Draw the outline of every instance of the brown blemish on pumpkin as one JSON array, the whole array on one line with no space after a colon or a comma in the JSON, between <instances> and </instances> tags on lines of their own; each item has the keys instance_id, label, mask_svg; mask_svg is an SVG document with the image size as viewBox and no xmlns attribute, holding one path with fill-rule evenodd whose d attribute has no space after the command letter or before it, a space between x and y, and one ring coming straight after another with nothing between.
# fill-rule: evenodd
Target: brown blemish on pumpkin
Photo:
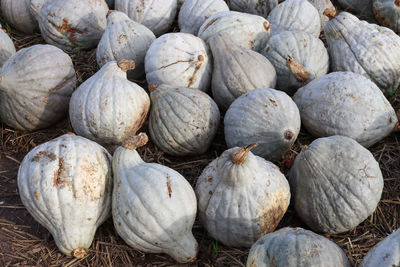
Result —
<instances>
[{"instance_id":1,"label":"brown blemish on pumpkin","mask_svg":"<svg viewBox=\"0 0 400 267\"><path fill-rule=\"evenodd\" d=\"M286 59L286 65L289 69L296 79L298 81L302 83L306 82L309 78L309 74L306 68L296 60L289 56L287 56Z\"/></svg>"},{"instance_id":2,"label":"brown blemish on pumpkin","mask_svg":"<svg viewBox=\"0 0 400 267\"><path fill-rule=\"evenodd\" d=\"M251 150L252 149L258 146L258 145L259 144L255 143L245 147L239 148L232 152L232 162L236 165L242 165L247 159L248 155Z\"/></svg>"},{"instance_id":3,"label":"brown blemish on pumpkin","mask_svg":"<svg viewBox=\"0 0 400 267\"><path fill-rule=\"evenodd\" d=\"M323 15L324 15L330 19L330 20L336 17L339 13L335 8L328 8L324 10Z\"/></svg>"},{"instance_id":4,"label":"brown blemish on pumpkin","mask_svg":"<svg viewBox=\"0 0 400 267\"><path fill-rule=\"evenodd\" d=\"M86 256L87 254L87 252L85 248L76 248L78 249L74 249L72 253L72 255L76 258L80 259Z\"/></svg>"},{"instance_id":5,"label":"brown blemish on pumpkin","mask_svg":"<svg viewBox=\"0 0 400 267\"><path fill-rule=\"evenodd\" d=\"M277 107L278 106L275 100L271 98L269 98L269 100L273 105Z\"/></svg>"},{"instance_id":6,"label":"brown blemish on pumpkin","mask_svg":"<svg viewBox=\"0 0 400 267\"><path fill-rule=\"evenodd\" d=\"M87 218L88 221L91 221L93 219L91 218Z\"/></svg>"},{"instance_id":7,"label":"brown blemish on pumpkin","mask_svg":"<svg viewBox=\"0 0 400 267\"><path fill-rule=\"evenodd\" d=\"M397 7L400 7L400 0L395 0L394 3Z\"/></svg>"},{"instance_id":8,"label":"brown blemish on pumpkin","mask_svg":"<svg viewBox=\"0 0 400 267\"><path fill-rule=\"evenodd\" d=\"M345 95L348 96L354 99L356 99L355 95L351 93Z\"/></svg>"},{"instance_id":9,"label":"brown blemish on pumpkin","mask_svg":"<svg viewBox=\"0 0 400 267\"><path fill-rule=\"evenodd\" d=\"M38 200L39 202L40 199L39 194L36 190L34 193L34 195L37 201Z\"/></svg>"},{"instance_id":10,"label":"brown blemish on pumpkin","mask_svg":"<svg viewBox=\"0 0 400 267\"><path fill-rule=\"evenodd\" d=\"M359 170L363 171L366 178L377 178L373 176L372 176L367 173L367 169L368 167L366 164L365 167Z\"/></svg>"},{"instance_id":11,"label":"brown blemish on pumpkin","mask_svg":"<svg viewBox=\"0 0 400 267\"><path fill-rule=\"evenodd\" d=\"M58 165L59 165L58 168L54 174L54 179L53 184L55 187L60 186L60 188L63 188L65 186L65 182L67 182L61 178L62 173L65 171L64 163L64 159L63 158L59 158Z\"/></svg>"},{"instance_id":12,"label":"brown blemish on pumpkin","mask_svg":"<svg viewBox=\"0 0 400 267\"><path fill-rule=\"evenodd\" d=\"M393 130L393 131L398 132L400 132L400 109L398 110L397 110L396 114L398 121L395 125L394 129Z\"/></svg>"},{"instance_id":13,"label":"brown blemish on pumpkin","mask_svg":"<svg viewBox=\"0 0 400 267\"><path fill-rule=\"evenodd\" d=\"M151 92L152 92L157 89L158 85L156 84L152 84L148 86L148 90Z\"/></svg>"},{"instance_id":14,"label":"brown blemish on pumpkin","mask_svg":"<svg viewBox=\"0 0 400 267\"><path fill-rule=\"evenodd\" d=\"M266 22L265 20L263 24L265 30L268 31L272 28L272 24L268 24L267 20Z\"/></svg>"},{"instance_id":15,"label":"brown blemish on pumpkin","mask_svg":"<svg viewBox=\"0 0 400 267\"><path fill-rule=\"evenodd\" d=\"M256 263L255 262L255 258L253 258L250 264L250 267L257 267Z\"/></svg>"},{"instance_id":16,"label":"brown blemish on pumpkin","mask_svg":"<svg viewBox=\"0 0 400 267\"><path fill-rule=\"evenodd\" d=\"M290 130L286 130L284 133L284 138L288 140L290 140L296 135Z\"/></svg>"},{"instance_id":17,"label":"brown blemish on pumpkin","mask_svg":"<svg viewBox=\"0 0 400 267\"><path fill-rule=\"evenodd\" d=\"M144 134L143 132L135 136L131 136L125 139L122 144L123 147L130 150L134 150L147 144L148 140L148 137L145 132Z\"/></svg>"},{"instance_id":18,"label":"brown blemish on pumpkin","mask_svg":"<svg viewBox=\"0 0 400 267\"><path fill-rule=\"evenodd\" d=\"M260 237L275 230L285 213L289 203L288 196L287 192L282 191L284 190L279 190L272 195L274 200L271 204L271 195L261 203L260 203L262 208L260 210L256 210L256 215L259 219L259 224L261 232L260 231Z\"/></svg>"},{"instance_id":19,"label":"brown blemish on pumpkin","mask_svg":"<svg viewBox=\"0 0 400 267\"><path fill-rule=\"evenodd\" d=\"M50 153L45 151L41 151L39 152L33 157L31 161L34 162L38 162L44 157L45 157L51 160L52 161L54 161L56 159L56 155L54 153Z\"/></svg>"},{"instance_id":20,"label":"brown blemish on pumpkin","mask_svg":"<svg viewBox=\"0 0 400 267\"><path fill-rule=\"evenodd\" d=\"M203 29L203 32L210 26L215 22L219 19L218 18L214 18L216 19L212 19Z\"/></svg>"},{"instance_id":21,"label":"brown blemish on pumpkin","mask_svg":"<svg viewBox=\"0 0 400 267\"><path fill-rule=\"evenodd\" d=\"M198 63L197 63L194 71L192 76L188 79L188 83L187 87L190 87L197 79L196 75L199 70L201 67L204 60L204 56L203 55L199 55L198 58Z\"/></svg>"},{"instance_id":22,"label":"brown blemish on pumpkin","mask_svg":"<svg viewBox=\"0 0 400 267\"><path fill-rule=\"evenodd\" d=\"M72 132L68 132L66 134L70 135L74 135L76 134Z\"/></svg>"},{"instance_id":23,"label":"brown blemish on pumpkin","mask_svg":"<svg viewBox=\"0 0 400 267\"><path fill-rule=\"evenodd\" d=\"M76 39L76 34L82 34L85 32L71 27L68 23L68 20L64 18L61 26L55 26L55 29L62 34L68 35L72 41L75 41ZM53 22L49 21L50 24L53 24L51 23Z\"/></svg>"},{"instance_id":24,"label":"brown blemish on pumpkin","mask_svg":"<svg viewBox=\"0 0 400 267\"><path fill-rule=\"evenodd\" d=\"M172 190L170 182L170 177L167 173L167 183L166 181L167 187L169 198L171 198L172 192Z\"/></svg>"},{"instance_id":25,"label":"brown blemish on pumpkin","mask_svg":"<svg viewBox=\"0 0 400 267\"><path fill-rule=\"evenodd\" d=\"M201 61L199 62L204 61L205 57L203 55L199 55L198 57L198 61Z\"/></svg>"}]
</instances>

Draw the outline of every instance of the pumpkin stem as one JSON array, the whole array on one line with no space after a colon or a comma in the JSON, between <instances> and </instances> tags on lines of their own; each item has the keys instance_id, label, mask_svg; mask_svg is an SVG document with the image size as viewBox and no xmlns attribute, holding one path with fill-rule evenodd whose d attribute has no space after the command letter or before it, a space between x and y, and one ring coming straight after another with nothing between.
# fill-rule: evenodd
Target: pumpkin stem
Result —
<instances>
[{"instance_id":1,"label":"pumpkin stem","mask_svg":"<svg viewBox=\"0 0 400 267\"><path fill-rule=\"evenodd\" d=\"M126 72L129 70L134 70L135 68L135 64L133 60L130 60L122 59L117 62L118 67L123 71Z\"/></svg>"},{"instance_id":2,"label":"pumpkin stem","mask_svg":"<svg viewBox=\"0 0 400 267\"><path fill-rule=\"evenodd\" d=\"M303 83L307 81L309 78L309 74L306 68L296 60L289 56L287 56L286 59L286 65L297 80L298 81Z\"/></svg>"},{"instance_id":3,"label":"pumpkin stem","mask_svg":"<svg viewBox=\"0 0 400 267\"><path fill-rule=\"evenodd\" d=\"M152 84L148 86L148 90L151 92L152 92L157 89L158 85L156 84Z\"/></svg>"},{"instance_id":4,"label":"pumpkin stem","mask_svg":"<svg viewBox=\"0 0 400 267\"><path fill-rule=\"evenodd\" d=\"M123 147L130 150L134 150L147 144L148 140L148 138L147 134L142 132L135 136L131 136L125 139L122 144Z\"/></svg>"},{"instance_id":5,"label":"pumpkin stem","mask_svg":"<svg viewBox=\"0 0 400 267\"><path fill-rule=\"evenodd\" d=\"M108 18L108 16L112 13L116 11L114 10L109 10L106 15L106 18Z\"/></svg>"},{"instance_id":6,"label":"pumpkin stem","mask_svg":"<svg viewBox=\"0 0 400 267\"><path fill-rule=\"evenodd\" d=\"M68 132L65 134L71 135L75 135L75 133L73 132Z\"/></svg>"},{"instance_id":7,"label":"pumpkin stem","mask_svg":"<svg viewBox=\"0 0 400 267\"><path fill-rule=\"evenodd\" d=\"M72 251L72 255L76 258L80 259L86 256L87 254L87 250L84 248L77 248Z\"/></svg>"},{"instance_id":8,"label":"pumpkin stem","mask_svg":"<svg viewBox=\"0 0 400 267\"><path fill-rule=\"evenodd\" d=\"M249 145L248 146L237 149L232 153L232 162L237 165L241 165L247 160L248 154L252 149L258 146L257 142L253 144Z\"/></svg>"},{"instance_id":9,"label":"pumpkin stem","mask_svg":"<svg viewBox=\"0 0 400 267\"><path fill-rule=\"evenodd\" d=\"M338 11L334 8L328 8L324 10L323 15L327 16L330 19L332 19L336 17L339 13L339 11Z\"/></svg>"}]
</instances>

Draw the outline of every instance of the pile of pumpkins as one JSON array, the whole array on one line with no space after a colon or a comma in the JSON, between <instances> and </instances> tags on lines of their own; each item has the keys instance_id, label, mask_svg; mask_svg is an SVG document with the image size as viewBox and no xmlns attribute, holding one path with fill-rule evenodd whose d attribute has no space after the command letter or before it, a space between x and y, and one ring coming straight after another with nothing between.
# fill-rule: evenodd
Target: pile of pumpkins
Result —
<instances>
[{"instance_id":1,"label":"pile of pumpkins","mask_svg":"<svg viewBox=\"0 0 400 267\"><path fill-rule=\"evenodd\" d=\"M1 0L1 7L5 20L18 30L29 34L39 30L46 43L16 50L7 34L0 30L0 119L5 124L18 130L31 131L52 126L68 114L75 133L68 133L36 147L25 156L18 173L18 188L23 203L32 216L50 231L61 253L81 258L87 254L97 228L112 214L116 231L129 246L147 253L167 253L179 263L195 262L199 246L191 231L197 212L201 222L211 236L226 246L251 248L247 261L247 266L350 266L347 256L335 243L320 235L301 228L284 228L274 232L292 200L299 217L315 232L332 234L345 232L357 226L375 211L382 194L383 180L379 164L367 149L399 128L397 114L385 96L395 94L400 84L400 38L395 32L400 24L400 1L339 1L344 7L374 11L377 21L391 29L366 22L347 12L337 12L329 0L268 0L229 0L155 0ZM136 149L148 143L148 135L139 132L148 117L148 128L152 141L167 154L181 157L201 154L208 150L220 125L221 112L225 113L223 123L227 150L204 169L194 189L182 175L168 167L143 161ZM363 261L363 266L387 266L400 263L400 231L397 231L371 250ZM96 57L100 70L77 88L73 62L65 50L97 48ZM287 179L275 164L290 149L299 134L301 123L316 139L298 154ZM145 78L149 85L148 92L133 81ZM178 12L179 32L169 32ZM112 156L102 145L118 145ZM318 38L323 29L328 47Z\"/></svg>"}]
</instances>

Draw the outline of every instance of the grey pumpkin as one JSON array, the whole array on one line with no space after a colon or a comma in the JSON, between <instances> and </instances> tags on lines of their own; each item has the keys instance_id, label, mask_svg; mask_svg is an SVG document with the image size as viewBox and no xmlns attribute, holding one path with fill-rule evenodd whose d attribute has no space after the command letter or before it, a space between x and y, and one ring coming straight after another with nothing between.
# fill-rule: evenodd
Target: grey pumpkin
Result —
<instances>
[{"instance_id":1,"label":"grey pumpkin","mask_svg":"<svg viewBox=\"0 0 400 267\"><path fill-rule=\"evenodd\" d=\"M320 138L312 142L310 146L303 148L302 152L298 154L291 169L289 176L291 191L294 196L294 207L300 218L314 231L332 234L341 233L349 230L358 225L374 212L381 197L383 186L383 177L378 163L368 150L349 137L335 135L330 137Z\"/></svg>"},{"instance_id":2,"label":"grey pumpkin","mask_svg":"<svg viewBox=\"0 0 400 267\"><path fill-rule=\"evenodd\" d=\"M36 45L20 50L4 64L0 72L0 115L1 121L14 128L22 130L34 130L48 127L63 118L67 114L69 100L76 86L76 76L72 61L68 54L56 47L51 45Z\"/></svg>"},{"instance_id":3,"label":"grey pumpkin","mask_svg":"<svg viewBox=\"0 0 400 267\"><path fill-rule=\"evenodd\" d=\"M276 34L286 30L292 31L293 30L303 31L309 33L318 38L320 33L321 26L319 14L317 9L310 3L306 0L286 0L273 9L269 15L268 14L267 20L272 24L271 35Z\"/></svg>"},{"instance_id":4,"label":"grey pumpkin","mask_svg":"<svg viewBox=\"0 0 400 267\"><path fill-rule=\"evenodd\" d=\"M278 0L228 0L229 5L231 9L231 10L248 13L262 16L263 17L267 17L270 12L278 5Z\"/></svg>"},{"instance_id":5,"label":"grey pumpkin","mask_svg":"<svg viewBox=\"0 0 400 267\"><path fill-rule=\"evenodd\" d=\"M299 31L285 31L272 36L266 46L261 52L273 65L277 73L277 89L284 91L291 95L296 92L296 90L314 79L325 75L329 69L329 56L326 48L321 40L308 33Z\"/></svg>"},{"instance_id":6,"label":"grey pumpkin","mask_svg":"<svg viewBox=\"0 0 400 267\"><path fill-rule=\"evenodd\" d=\"M210 49L213 55L214 65L211 85L213 97L216 102L221 109L226 110L236 98L256 88L275 88L276 82L276 72L273 66L269 61L259 53L235 44L230 36L224 32L216 35L209 40Z\"/></svg>"},{"instance_id":7,"label":"grey pumpkin","mask_svg":"<svg viewBox=\"0 0 400 267\"><path fill-rule=\"evenodd\" d=\"M197 89L182 87L175 87L163 84L159 86L150 86L151 96L151 108L149 122L149 129L152 140L156 145L168 154L179 156L199 154L203 153L207 151L217 131L220 121L220 113L216 104L207 94Z\"/></svg>"},{"instance_id":8,"label":"grey pumpkin","mask_svg":"<svg viewBox=\"0 0 400 267\"><path fill-rule=\"evenodd\" d=\"M374 15L376 19L380 24L389 28L398 33L400 32L400 1L396 0L373 0L373 7L372 5Z\"/></svg>"},{"instance_id":9,"label":"grey pumpkin","mask_svg":"<svg viewBox=\"0 0 400 267\"><path fill-rule=\"evenodd\" d=\"M380 89L371 81L363 76L352 72L334 72L315 80L298 90L293 99L298 106L300 111L302 122L308 131L313 135L317 137L336 135L342 135L350 137L366 147L370 146L381 140L392 132L398 120L395 111Z\"/></svg>"},{"instance_id":10,"label":"grey pumpkin","mask_svg":"<svg viewBox=\"0 0 400 267\"><path fill-rule=\"evenodd\" d=\"M232 103L225 115L224 124L225 139L228 147L242 146L246 146L253 143L257 143L260 145L253 150L254 154L265 158L272 161L280 158L292 146L296 139L300 130L300 116L298 108L291 98L284 92L269 88L259 88L241 96Z\"/></svg>"},{"instance_id":11,"label":"grey pumpkin","mask_svg":"<svg viewBox=\"0 0 400 267\"><path fill-rule=\"evenodd\" d=\"M349 267L351 266L343 250L333 242L326 238L310 231L300 228L292 228L286 227L272 233L265 235L256 242L251 248L247 260L247 267L263 267L272 266L299 267Z\"/></svg>"},{"instance_id":12,"label":"grey pumpkin","mask_svg":"<svg viewBox=\"0 0 400 267\"><path fill-rule=\"evenodd\" d=\"M374 16L373 12L372 7L373 0L338 0L339 4L346 10L351 11L355 13L359 16L360 19L365 20L372 21L374 20Z\"/></svg>"},{"instance_id":13,"label":"grey pumpkin","mask_svg":"<svg viewBox=\"0 0 400 267\"><path fill-rule=\"evenodd\" d=\"M27 34L32 34L38 30L38 24L36 20L32 15L30 11L30 6L31 0L1 0L1 8L2 14L7 22L12 26L17 29L17 30Z\"/></svg>"},{"instance_id":14,"label":"grey pumpkin","mask_svg":"<svg viewBox=\"0 0 400 267\"><path fill-rule=\"evenodd\" d=\"M128 77L132 79L142 79L145 73L144 66L145 55L151 44L156 38L152 31L151 31L143 25L132 20L124 13L118 11L114 11L107 16L107 27L98 45L96 52L96 56L97 62L100 67L111 61L116 61L124 59L133 60L135 63L135 69L128 72Z\"/></svg>"},{"instance_id":15,"label":"grey pumpkin","mask_svg":"<svg viewBox=\"0 0 400 267\"><path fill-rule=\"evenodd\" d=\"M388 236L383 240L373 247L367 254L360 265L360 267L374 267L378 266L383 267L392 267L400 265L400 229L399 229Z\"/></svg>"},{"instance_id":16,"label":"grey pumpkin","mask_svg":"<svg viewBox=\"0 0 400 267\"><path fill-rule=\"evenodd\" d=\"M369 23L365 21L361 21L353 15L347 12L342 12L336 16L333 14L331 20L326 23L325 28L325 35L328 45L331 62L332 71L349 71L361 74L366 77L372 79L384 92L391 92L397 89L400 84L400 72L399 68L400 62L400 37L388 28Z\"/></svg>"},{"instance_id":17,"label":"grey pumpkin","mask_svg":"<svg viewBox=\"0 0 400 267\"><path fill-rule=\"evenodd\" d=\"M17 52L16 51L14 44L8 34L2 31L1 26L0 27L0 69L6 61Z\"/></svg>"}]
</instances>

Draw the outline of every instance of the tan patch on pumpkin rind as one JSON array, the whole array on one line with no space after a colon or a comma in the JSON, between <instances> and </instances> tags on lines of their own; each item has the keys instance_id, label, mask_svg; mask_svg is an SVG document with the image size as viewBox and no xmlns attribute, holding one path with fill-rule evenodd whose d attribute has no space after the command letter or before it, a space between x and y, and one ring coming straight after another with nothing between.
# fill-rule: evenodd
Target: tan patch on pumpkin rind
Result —
<instances>
[{"instance_id":1,"label":"tan patch on pumpkin rind","mask_svg":"<svg viewBox=\"0 0 400 267\"><path fill-rule=\"evenodd\" d=\"M34 193L34 195L37 201L38 200L39 202L40 199L39 194L36 190Z\"/></svg>"},{"instance_id":2,"label":"tan patch on pumpkin rind","mask_svg":"<svg viewBox=\"0 0 400 267\"><path fill-rule=\"evenodd\" d=\"M214 18L216 19L212 19L203 29L203 32L210 26L218 20L218 18Z\"/></svg>"},{"instance_id":3,"label":"tan patch on pumpkin rind","mask_svg":"<svg viewBox=\"0 0 400 267\"><path fill-rule=\"evenodd\" d=\"M55 187L60 186L60 188L62 188L66 185L65 184L66 181L61 178L62 174L65 170L64 163L64 159L59 157L58 168L54 174L53 184Z\"/></svg>"},{"instance_id":4,"label":"tan patch on pumpkin rind","mask_svg":"<svg viewBox=\"0 0 400 267\"><path fill-rule=\"evenodd\" d=\"M205 59L203 55L199 55L198 58L198 63L197 63L194 71L192 76L188 79L188 83L187 87L189 87L194 84L194 83L197 79L197 73L201 67L204 60Z\"/></svg>"},{"instance_id":5,"label":"tan patch on pumpkin rind","mask_svg":"<svg viewBox=\"0 0 400 267\"><path fill-rule=\"evenodd\" d=\"M259 217L260 235L259 237L264 236L263 235L274 231L283 217L287 209L289 203L288 194L285 190L279 190L272 195L272 197L268 196L267 200L265 200L261 203L268 203L268 205L262 204L262 209L255 212L258 217ZM270 204L271 197L274 201Z\"/></svg>"},{"instance_id":6,"label":"tan patch on pumpkin rind","mask_svg":"<svg viewBox=\"0 0 400 267\"><path fill-rule=\"evenodd\" d=\"M169 198L171 198L172 192L172 190L170 182L170 177L167 173L167 181L166 183L168 192Z\"/></svg>"},{"instance_id":7,"label":"tan patch on pumpkin rind","mask_svg":"<svg viewBox=\"0 0 400 267\"><path fill-rule=\"evenodd\" d=\"M267 27L267 21L264 21L263 25L265 30L268 31L272 28L272 24L269 24Z\"/></svg>"},{"instance_id":8,"label":"tan patch on pumpkin rind","mask_svg":"<svg viewBox=\"0 0 400 267\"><path fill-rule=\"evenodd\" d=\"M51 160L52 161L54 161L56 159L56 155L54 153L50 153L45 151L41 151L37 153L31 160L33 162L38 162L44 157L45 157Z\"/></svg>"}]
</instances>

